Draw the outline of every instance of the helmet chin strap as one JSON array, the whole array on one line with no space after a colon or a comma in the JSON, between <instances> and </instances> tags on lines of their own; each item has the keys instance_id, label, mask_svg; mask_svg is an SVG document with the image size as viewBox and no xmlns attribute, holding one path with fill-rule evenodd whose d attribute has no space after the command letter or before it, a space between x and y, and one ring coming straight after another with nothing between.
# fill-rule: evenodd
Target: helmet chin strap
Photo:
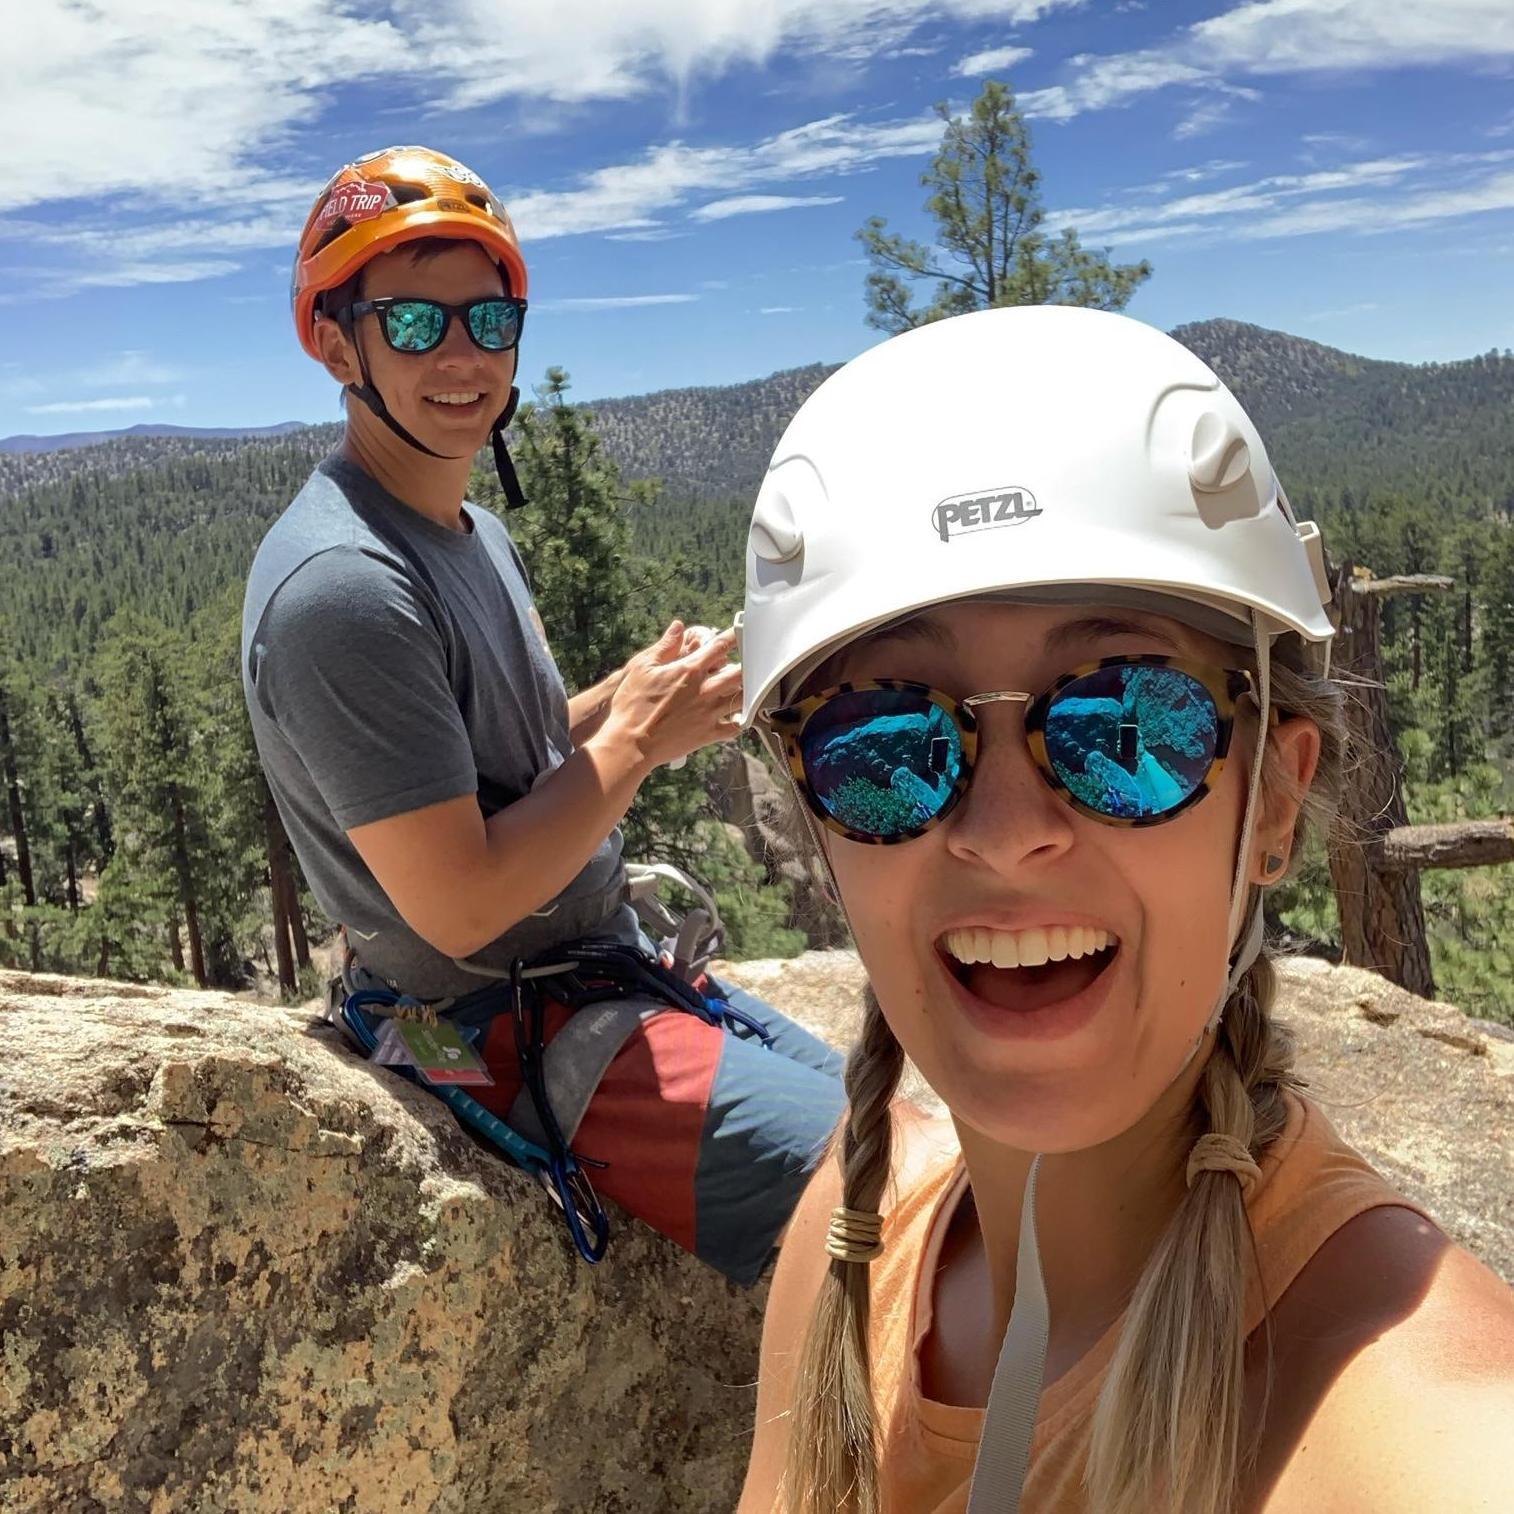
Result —
<instances>
[{"instance_id":1,"label":"helmet chin strap","mask_svg":"<svg viewBox=\"0 0 1514 1514\"><path fill-rule=\"evenodd\" d=\"M1264 931L1263 912L1259 894L1248 913L1246 906L1252 892L1246 877L1254 832L1271 709L1270 670L1270 639L1260 611L1252 610L1252 625L1258 665L1259 722L1228 915L1228 938L1232 944L1229 972L1210 1016L1167 1086L1183 1074L1207 1039L1216 1034L1229 1000L1262 951Z\"/></svg>"},{"instance_id":2,"label":"helmet chin strap","mask_svg":"<svg viewBox=\"0 0 1514 1514\"><path fill-rule=\"evenodd\" d=\"M441 460L461 460L461 456L438 453L416 438L390 411L384 399L372 381L361 342L352 321L350 310L343 310L337 318L352 342L357 353L362 383L346 385L346 392L360 401L404 443L426 455ZM507 404L492 426L490 435L495 466L508 509L519 509L527 503L515 469L504 442L504 435L518 407L520 396L519 388L512 386Z\"/></svg>"}]
</instances>

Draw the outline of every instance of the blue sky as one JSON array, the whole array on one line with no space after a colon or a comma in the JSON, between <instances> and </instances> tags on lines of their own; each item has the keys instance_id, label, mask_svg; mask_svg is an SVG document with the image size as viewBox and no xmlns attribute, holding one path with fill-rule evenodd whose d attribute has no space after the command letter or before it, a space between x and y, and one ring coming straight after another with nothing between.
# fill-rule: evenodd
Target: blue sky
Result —
<instances>
[{"instance_id":1,"label":"blue sky","mask_svg":"<svg viewBox=\"0 0 1514 1514\"><path fill-rule=\"evenodd\" d=\"M810 361L845 359L881 338L865 324L858 226L873 213L910 235L929 236L918 179L940 137L933 102L965 106L988 75L1011 82L1029 119L1051 221L1156 270L1129 310L1161 327L1223 314L1372 355L1421 362L1514 346L1514 5L1508 0L932 0L193 0L29 0L6 18L8 51L27 65L7 72L0 131L12 145L0 232L0 434L102 429L149 421L218 426L335 418L334 386L295 342L286 301L292 243L317 190L342 162L385 145L416 140L451 152L488 180L512 208L533 274L522 380L565 365L581 398L741 380Z\"/></svg>"}]
</instances>

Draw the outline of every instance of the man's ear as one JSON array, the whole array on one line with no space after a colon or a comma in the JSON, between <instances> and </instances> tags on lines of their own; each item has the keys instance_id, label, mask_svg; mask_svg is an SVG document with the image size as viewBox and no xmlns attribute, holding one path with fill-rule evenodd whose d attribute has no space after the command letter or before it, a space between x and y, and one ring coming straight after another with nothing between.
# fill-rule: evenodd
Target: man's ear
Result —
<instances>
[{"instance_id":1,"label":"man's ear","mask_svg":"<svg viewBox=\"0 0 1514 1514\"><path fill-rule=\"evenodd\" d=\"M361 382L361 373L353 342L335 319L317 314L314 325L314 339L324 365L331 376L344 386Z\"/></svg>"},{"instance_id":2,"label":"man's ear","mask_svg":"<svg viewBox=\"0 0 1514 1514\"><path fill-rule=\"evenodd\" d=\"M1304 716L1284 717L1269 735L1270 752L1264 770L1261 799L1263 811L1257 822L1253 844L1256 856L1250 881L1257 883L1277 882L1291 858L1295 828L1303 798L1313 780L1320 756L1321 740L1318 724ZM1281 781L1267 784L1267 770L1275 768ZM1282 867L1268 868L1267 857L1282 858Z\"/></svg>"}]
</instances>

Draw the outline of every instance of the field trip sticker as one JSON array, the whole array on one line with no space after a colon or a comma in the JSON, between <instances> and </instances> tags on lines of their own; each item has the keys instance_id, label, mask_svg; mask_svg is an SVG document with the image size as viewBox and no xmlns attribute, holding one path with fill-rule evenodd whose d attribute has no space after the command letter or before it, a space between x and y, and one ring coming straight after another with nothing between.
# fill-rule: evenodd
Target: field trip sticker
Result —
<instances>
[{"instance_id":1,"label":"field trip sticker","mask_svg":"<svg viewBox=\"0 0 1514 1514\"><path fill-rule=\"evenodd\" d=\"M352 224L373 219L382 213L389 201L389 187L381 182L359 181L340 184L331 193L317 217L316 231L325 231L340 218Z\"/></svg>"}]
</instances>

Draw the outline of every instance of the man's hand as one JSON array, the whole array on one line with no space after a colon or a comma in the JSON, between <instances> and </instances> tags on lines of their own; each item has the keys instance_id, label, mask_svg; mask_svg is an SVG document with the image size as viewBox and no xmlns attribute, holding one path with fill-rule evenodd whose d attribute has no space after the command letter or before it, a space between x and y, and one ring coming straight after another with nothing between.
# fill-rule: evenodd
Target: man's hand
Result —
<instances>
[{"instance_id":1,"label":"man's hand","mask_svg":"<svg viewBox=\"0 0 1514 1514\"><path fill-rule=\"evenodd\" d=\"M674 620L658 641L629 660L599 728L589 740L589 745L611 745L635 752L647 770L686 756L704 746L736 737L739 728L734 719L741 707L741 668L729 661L736 640L730 631L704 640Z\"/></svg>"}]
</instances>

